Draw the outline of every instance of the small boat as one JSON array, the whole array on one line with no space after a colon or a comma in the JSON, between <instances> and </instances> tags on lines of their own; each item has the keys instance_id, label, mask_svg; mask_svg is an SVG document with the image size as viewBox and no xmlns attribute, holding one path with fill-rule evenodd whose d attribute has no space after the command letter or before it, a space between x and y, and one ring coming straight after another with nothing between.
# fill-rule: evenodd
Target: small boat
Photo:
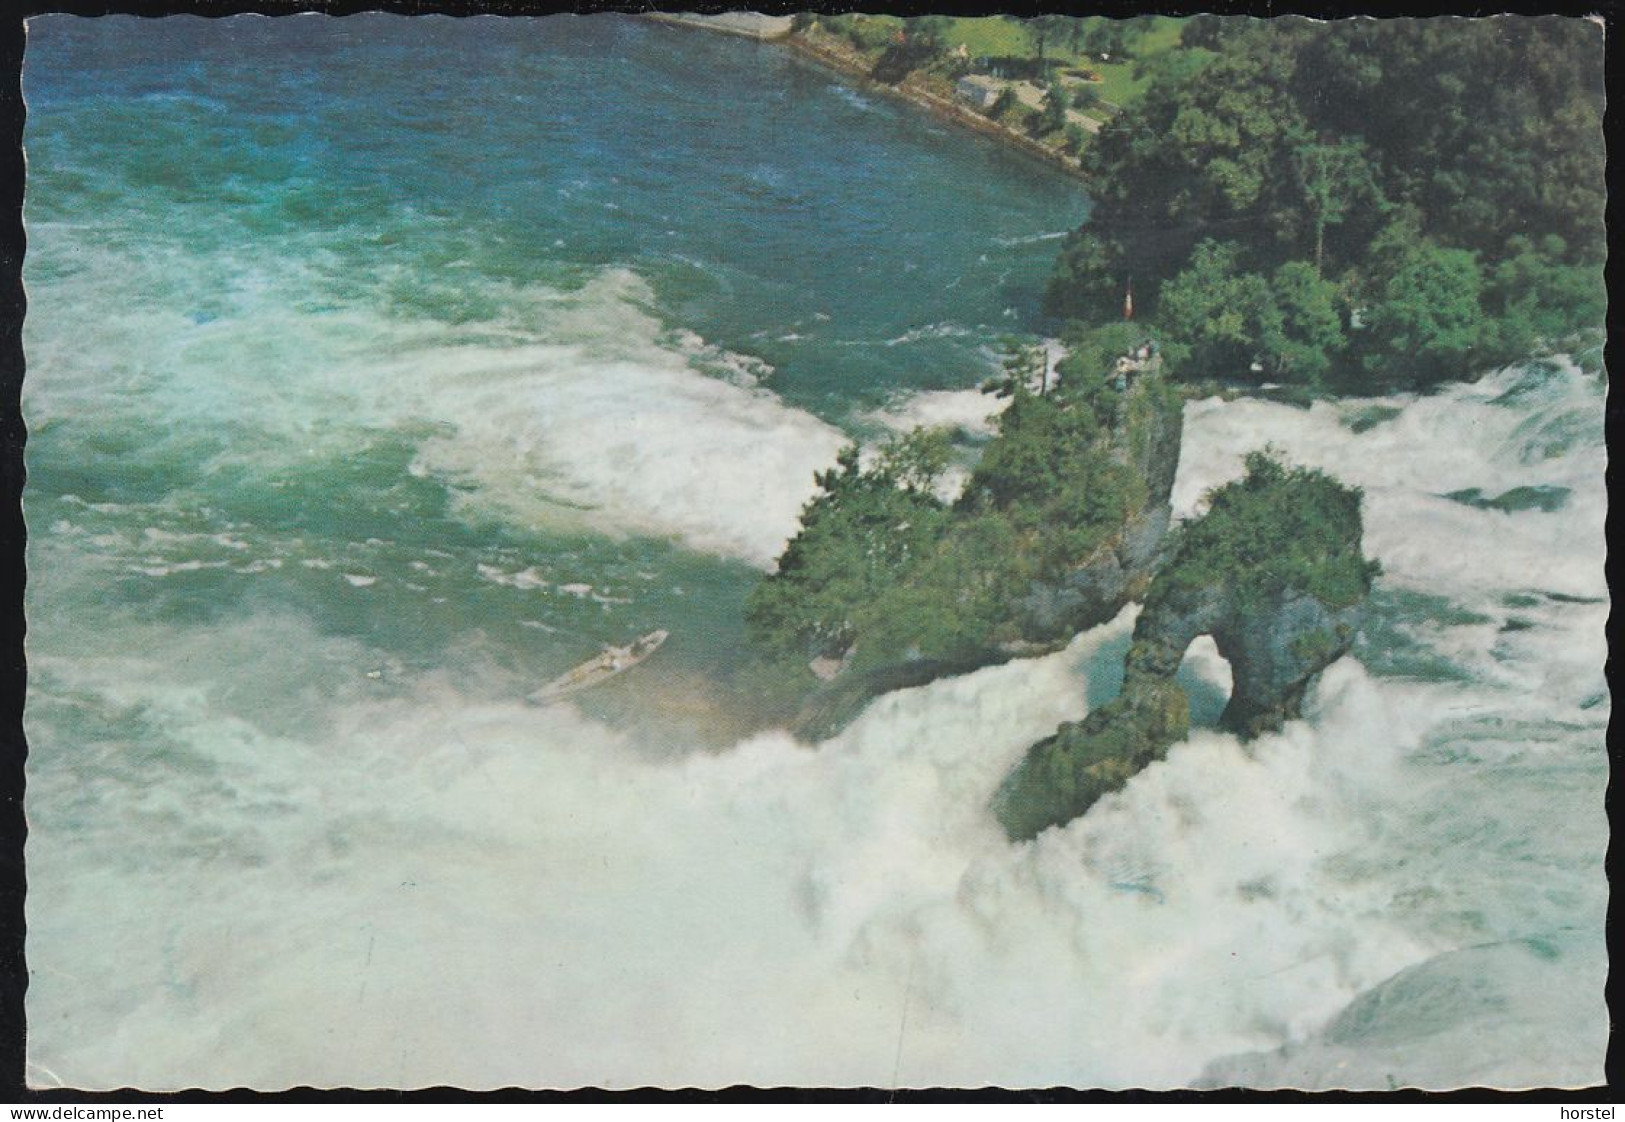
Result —
<instances>
[{"instance_id":1,"label":"small boat","mask_svg":"<svg viewBox=\"0 0 1625 1122\"><path fill-rule=\"evenodd\" d=\"M527 700L536 705L548 705L608 680L641 663L656 651L670 635L666 630L656 630L623 647L608 647L599 655L564 674L529 694Z\"/></svg>"}]
</instances>

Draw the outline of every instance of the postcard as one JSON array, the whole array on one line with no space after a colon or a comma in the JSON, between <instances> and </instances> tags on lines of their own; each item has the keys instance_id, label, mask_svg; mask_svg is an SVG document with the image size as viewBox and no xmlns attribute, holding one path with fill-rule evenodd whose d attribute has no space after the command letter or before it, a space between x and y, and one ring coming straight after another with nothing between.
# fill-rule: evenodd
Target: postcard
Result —
<instances>
[{"instance_id":1,"label":"postcard","mask_svg":"<svg viewBox=\"0 0 1625 1122\"><path fill-rule=\"evenodd\" d=\"M1603 1080L1607 822L1602 27L1573 17L1398 20L830 15L423 17L36 17L26 26L26 204L28 1081L37 1088L977 1087L1354 1089L1591 1086Z\"/></svg>"}]
</instances>

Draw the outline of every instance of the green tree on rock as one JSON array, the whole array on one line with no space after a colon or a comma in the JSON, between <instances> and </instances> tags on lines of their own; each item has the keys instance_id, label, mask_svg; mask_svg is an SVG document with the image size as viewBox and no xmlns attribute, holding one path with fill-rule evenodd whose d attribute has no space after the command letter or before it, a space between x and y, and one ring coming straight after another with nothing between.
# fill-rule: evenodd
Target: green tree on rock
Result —
<instances>
[{"instance_id":1,"label":"green tree on rock","mask_svg":"<svg viewBox=\"0 0 1625 1122\"><path fill-rule=\"evenodd\" d=\"M1148 608L1183 591L1208 587L1223 589L1243 603L1262 601L1296 589L1337 608L1356 603L1367 594L1381 566L1362 555L1362 493L1315 469L1287 465L1272 450L1247 454L1244 477L1209 493L1207 513L1178 531L1171 562L1159 574Z\"/></svg>"},{"instance_id":2,"label":"green tree on rock","mask_svg":"<svg viewBox=\"0 0 1625 1122\"><path fill-rule=\"evenodd\" d=\"M985 449L955 509L957 513L975 515L993 513L1001 514L1022 537L1042 574L1053 575L1086 559L1094 549L1120 529L1128 512L1144 504L1146 483L1100 440L1105 428L1097 401L1085 400L1080 390L1042 397L1018 387L998 421L999 437Z\"/></svg>"},{"instance_id":3,"label":"green tree on rock","mask_svg":"<svg viewBox=\"0 0 1625 1122\"><path fill-rule=\"evenodd\" d=\"M747 605L747 621L757 639L773 650L796 657L841 654L856 638L859 613L882 596L915 561L931 552L949 514L929 489L944 460L945 437L917 433L894 442L870 469L863 468L855 445L841 451L836 467L815 476L821 492L804 507L800 530L785 549L774 575L756 586Z\"/></svg>"}]
</instances>

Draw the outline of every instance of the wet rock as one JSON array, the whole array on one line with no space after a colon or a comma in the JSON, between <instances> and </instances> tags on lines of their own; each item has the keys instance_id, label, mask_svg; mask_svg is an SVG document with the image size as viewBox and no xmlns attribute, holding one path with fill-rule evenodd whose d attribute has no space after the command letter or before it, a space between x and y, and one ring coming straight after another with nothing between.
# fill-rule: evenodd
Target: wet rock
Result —
<instances>
[{"instance_id":1,"label":"wet rock","mask_svg":"<svg viewBox=\"0 0 1625 1122\"><path fill-rule=\"evenodd\" d=\"M1024 839L1076 817L1158 758L1188 733L1189 701L1175 677L1188 646L1200 635L1210 635L1232 668L1233 688L1220 725L1246 738L1276 730L1299 714L1307 686L1323 669L1347 653L1357 637L1375 567L1361 554L1359 494L1316 472L1287 470L1271 458L1250 458L1250 476L1215 495L1213 510L1186 531L1174 558L1153 582L1126 657L1123 691L1111 703L1035 745L997 791L992 808L1012 839Z\"/></svg>"}]
</instances>

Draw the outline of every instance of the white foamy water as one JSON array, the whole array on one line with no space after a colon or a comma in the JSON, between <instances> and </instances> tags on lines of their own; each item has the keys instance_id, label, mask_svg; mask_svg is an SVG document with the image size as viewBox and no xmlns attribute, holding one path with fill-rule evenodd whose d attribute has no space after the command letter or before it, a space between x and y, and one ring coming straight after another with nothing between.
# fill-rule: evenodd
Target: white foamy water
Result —
<instances>
[{"instance_id":1,"label":"white foamy water","mask_svg":"<svg viewBox=\"0 0 1625 1122\"><path fill-rule=\"evenodd\" d=\"M481 513L533 527L579 518L594 530L678 537L693 548L728 555L768 569L796 529L799 510L814 491L813 475L831 462L847 438L840 431L766 393L696 373L683 355L655 344L656 322L622 306L619 339L600 336L582 344L541 343L509 349L498 360L487 354L414 354L405 365L383 372L385 382L423 394L422 414L451 421L455 430L423 444L418 469L445 475L470 487L465 501Z\"/></svg>"},{"instance_id":2,"label":"white foamy water","mask_svg":"<svg viewBox=\"0 0 1625 1122\"><path fill-rule=\"evenodd\" d=\"M768 569L795 530L799 511L845 438L840 431L736 376L743 357L709 347L690 332L668 345L666 327L645 309L653 298L642 279L627 270L605 269L577 290L485 286L500 315L460 331L432 319L383 316L370 310L308 310L300 294L313 285L311 253L243 277L234 259L171 264L160 254L85 254L67 294L39 308L30 321L30 377L24 406L35 426L67 421L149 428L182 448L227 437L200 467L207 472L242 471L265 479L326 457L342 457L369 433L406 432L421 443L411 470L450 481L469 519L664 537ZM89 326L77 323L77 306L120 308L132 274L161 289L195 273L199 294L210 289L211 268L230 274L240 304L229 324L194 323L175 313L189 295L172 295L166 306L127 308Z\"/></svg>"},{"instance_id":3,"label":"white foamy water","mask_svg":"<svg viewBox=\"0 0 1625 1122\"><path fill-rule=\"evenodd\" d=\"M1242 474L1242 456L1267 441L1296 462L1318 466L1365 491L1367 550L1383 561L1390 580L1474 598L1504 590L1537 587L1575 596L1606 596L1601 539L1607 496L1600 484L1604 463L1600 390L1595 380L1564 360L1539 368L1511 367L1471 384L1453 384L1432 395L1317 403L1307 411L1256 401L1194 403L1187 411L1186 443L1173 497L1177 517L1199 511L1204 491ZM1519 486L1558 486L1570 489L1568 509L1558 516L1475 509L1444 496L1475 487L1491 498ZM1345 422L1374 410L1393 415L1358 434Z\"/></svg>"},{"instance_id":4,"label":"white foamy water","mask_svg":"<svg viewBox=\"0 0 1625 1122\"><path fill-rule=\"evenodd\" d=\"M926 391L908 396L882 410L872 412L863 418L894 432L907 433L916 428L961 430L975 436L990 436L995 432L994 419L1009 405L1009 399L996 397L976 389L949 391Z\"/></svg>"},{"instance_id":5,"label":"white foamy water","mask_svg":"<svg viewBox=\"0 0 1625 1122\"><path fill-rule=\"evenodd\" d=\"M31 1079L83 1086L542 1086L687 1084L1187 1086L1195 1082L1325 1086L1581 1083L1599 1080L1608 1022L1602 1000L1605 818L1601 393L1593 379L1568 370L1506 373L1426 397L1297 409L1249 401L1191 405L1176 501L1184 513L1266 441L1367 489L1368 549L1385 564L1369 640L1312 688L1304 719L1248 745L1204 727L1083 818L1021 846L1006 843L984 808L1025 746L1109 696L1135 612L1079 638L1067 651L880 698L841 736L812 747L766 732L717 753L592 721L570 705L539 710L468 693L430 672L383 691L352 671L388 660L283 611L211 626L156 626L107 653L37 658L30 667L46 696L118 726L122 740L31 768L30 876ZM465 398L490 377L489 407L529 385L538 411L576 388L520 367L443 373ZM1436 496L1452 489L1569 486L1560 511L1484 512ZM509 472L457 462L454 432L426 458L436 470L469 472L472 503L508 510ZM765 543L783 530L775 507L710 514L721 541ZM633 473L617 482L622 509L652 508L666 483ZM1223 663L1206 643L1192 649L1192 677L1222 691ZM696 489L716 478L703 456L666 462ZM1375 403L1394 415L1360 434L1342 420Z\"/></svg>"}]
</instances>

